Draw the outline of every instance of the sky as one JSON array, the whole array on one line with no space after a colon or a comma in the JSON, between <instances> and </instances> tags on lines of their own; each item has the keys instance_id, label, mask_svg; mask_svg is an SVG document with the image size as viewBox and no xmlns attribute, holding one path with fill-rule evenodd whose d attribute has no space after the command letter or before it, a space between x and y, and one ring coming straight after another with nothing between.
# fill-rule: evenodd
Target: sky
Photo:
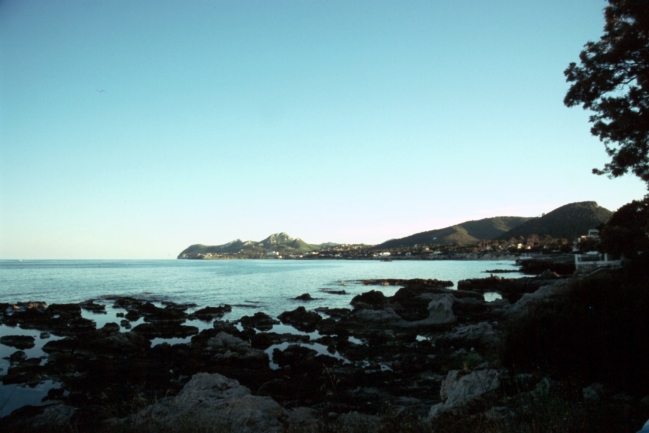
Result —
<instances>
[{"instance_id":1,"label":"sky","mask_svg":"<svg viewBox=\"0 0 649 433\"><path fill-rule=\"evenodd\" d=\"M604 0L387 1L111 0L0 0L0 259L172 259L190 244L222 244L234 239L261 240L280 231L309 242L374 243L472 220L496 216L538 216L570 202L595 201L612 211L646 193L646 187L632 175L612 180L590 172L608 162L603 144L590 134L589 111L562 105L568 87L563 72L589 40L598 40L602 33Z\"/></svg>"}]
</instances>

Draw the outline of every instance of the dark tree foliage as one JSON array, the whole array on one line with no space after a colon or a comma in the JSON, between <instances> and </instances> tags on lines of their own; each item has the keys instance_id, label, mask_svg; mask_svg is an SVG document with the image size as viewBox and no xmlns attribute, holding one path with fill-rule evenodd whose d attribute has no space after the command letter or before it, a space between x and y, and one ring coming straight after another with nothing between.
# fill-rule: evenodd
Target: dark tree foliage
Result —
<instances>
[{"instance_id":1,"label":"dark tree foliage","mask_svg":"<svg viewBox=\"0 0 649 433\"><path fill-rule=\"evenodd\" d=\"M648 258L643 255L624 268L608 274L601 274L573 281L571 289L564 295L534 305L529 313L510 322L503 356L505 365L520 371L541 372L559 380L574 381L581 387L597 381L609 386L616 392L621 392L640 398L646 396L649 384L649 289Z\"/></svg>"},{"instance_id":2,"label":"dark tree foliage","mask_svg":"<svg viewBox=\"0 0 649 433\"><path fill-rule=\"evenodd\" d=\"M615 212L609 221L600 227L600 243L599 247L602 251L610 253L617 256L623 255L627 258L635 258L640 251L645 252L649 255L649 194L644 200L640 201L635 200L623 206Z\"/></svg>"},{"instance_id":3,"label":"dark tree foliage","mask_svg":"<svg viewBox=\"0 0 649 433\"><path fill-rule=\"evenodd\" d=\"M649 159L648 155L649 135L649 0L608 0L609 4L605 9L605 20L604 34L598 42L588 42L580 55L580 64L571 63L564 73L571 86L564 99L565 105L569 107L580 105L595 112L590 118L592 125L591 132L603 142L611 159L602 169L593 169L594 174L607 174L615 178L631 171L649 185Z\"/></svg>"}]
</instances>

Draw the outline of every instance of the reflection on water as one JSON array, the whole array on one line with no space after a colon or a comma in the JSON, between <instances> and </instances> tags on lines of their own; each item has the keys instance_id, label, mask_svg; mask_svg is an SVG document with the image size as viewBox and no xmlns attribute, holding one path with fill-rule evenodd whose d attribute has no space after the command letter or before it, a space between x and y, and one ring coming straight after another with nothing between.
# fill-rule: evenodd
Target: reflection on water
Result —
<instances>
[{"instance_id":1,"label":"reflection on water","mask_svg":"<svg viewBox=\"0 0 649 433\"><path fill-rule=\"evenodd\" d=\"M245 315L253 315L255 311L261 311L275 318L284 311L293 310L303 304L309 311L320 307L347 308L353 296L371 290L380 290L387 296L392 296L400 286L364 286L358 280L390 278L404 279L423 278L457 281L463 279L484 277L483 271L494 264L486 261L394 261L389 266L377 261L290 261L273 260L205 261L163 260L156 261L0 261L0 302L44 301L48 303L76 303L91 299L106 306L105 314L82 309L82 316L95 322L98 329L109 323L121 324L126 310L113 308L113 302L105 296L130 296L149 301L161 308L166 301L197 304L186 311L190 313L200 308L225 304L233 305L232 312L225 315L224 320L236 320ZM32 388L19 385L0 385L0 418L27 404L38 405L50 389L57 387L58 383L48 380ZM270 368L280 368L272 359L273 349L285 350L289 345L296 344L312 349L321 354L349 362L337 352L330 353L325 345L313 342L321 336L318 332L302 332L288 325L275 324L270 332L308 336L311 341L303 343L287 342L272 345L266 351L270 358ZM25 329L0 325L0 335L26 335L35 337L35 347L24 350L26 357L48 359L42 348L47 342L64 338L53 334L47 339L41 339L41 330ZM10 367L9 356L16 352L16 348L0 344L0 378L5 375ZM152 345L189 343L192 336L184 338L152 338ZM196 326L199 331L213 327L212 321L186 320L185 325ZM319 296L315 300L304 304L291 299L306 292ZM321 291L322 287L334 287L345 286L345 294L332 294ZM501 298L497 293L486 293L485 298L489 301ZM348 337L352 344L365 344L359 338ZM143 323L144 318L129 323L131 328ZM391 370L389 366L381 364L375 367L384 371ZM520 278L521 274L508 274L508 278ZM122 325L119 330L125 332L131 329ZM514 262L502 262L498 265L510 265ZM244 329L237 323L238 330Z\"/></svg>"},{"instance_id":2,"label":"reflection on water","mask_svg":"<svg viewBox=\"0 0 649 433\"><path fill-rule=\"evenodd\" d=\"M13 384L0 386L0 418L8 415L15 410L26 405L40 405L42 400L47 394L50 389L57 388L60 384L51 380L47 380L33 387Z\"/></svg>"},{"instance_id":3,"label":"reflection on water","mask_svg":"<svg viewBox=\"0 0 649 433\"><path fill-rule=\"evenodd\" d=\"M343 361L345 363L350 363L350 361L343 357L336 351L332 353L327 350L327 346L317 343L309 342L305 343L286 342L278 344L274 344L267 349L265 351L268 355L270 359L269 366L271 369L276 370L280 368L278 364L272 361L273 355L273 351L276 349L283 351L287 349L291 345L297 345L309 348L310 349L314 350L319 353L317 354L330 356Z\"/></svg>"}]
</instances>

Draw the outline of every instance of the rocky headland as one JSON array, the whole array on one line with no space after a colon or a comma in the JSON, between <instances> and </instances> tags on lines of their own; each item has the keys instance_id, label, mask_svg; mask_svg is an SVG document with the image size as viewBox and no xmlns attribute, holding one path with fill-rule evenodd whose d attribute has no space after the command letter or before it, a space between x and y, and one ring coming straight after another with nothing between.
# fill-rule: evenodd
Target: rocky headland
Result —
<instances>
[{"instance_id":1,"label":"rocky headland","mask_svg":"<svg viewBox=\"0 0 649 433\"><path fill-rule=\"evenodd\" d=\"M42 405L23 407L0 421L7 431L39 431L54 426L62 431L179 431L303 432L336 431L460 431L443 429L471 419L472 426L503 426L528 420L539 423L559 420L538 420L537 408L557 411L557 416L572 417L562 423L584 422L593 407L609 412L615 424L629 431L649 415L649 399L621 394L601 383L579 384L577 396L566 384L541 371L520 371L508 361L510 338L517 320L534 313L537 305L568 294L575 280L546 272L538 278L509 279L496 276L461 281L455 290L450 282L434 280L369 280L361 282L373 289L351 298L349 308L308 310L309 294L299 297L305 304L274 317L261 312L228 321L229 306L202 307L186 304L152 302L130 297L109 297L76 304L47 304L40 302L0 305L0 323L16 328L16 335L3 336L1 343L15 348L8 370L0 373L3 384L37 385L48 379L56 384L45 397ZM108 305L119 311L114 319L98 329L95 322L82 316L82 308L100 314ZM28 358L23 351L35 344L34 338L21 336L20 329L40 330L44 358ZM151 344L155 338L185 339L175 344ZM400 287L393 296L385 296L379 287L389 285ZM290 332L272 332L279 323L294 329ZM484 294L499 294L500 298L486 303ZM207 326L187 325L191 321L200 320Z\"/></svg>"}]
</instances>

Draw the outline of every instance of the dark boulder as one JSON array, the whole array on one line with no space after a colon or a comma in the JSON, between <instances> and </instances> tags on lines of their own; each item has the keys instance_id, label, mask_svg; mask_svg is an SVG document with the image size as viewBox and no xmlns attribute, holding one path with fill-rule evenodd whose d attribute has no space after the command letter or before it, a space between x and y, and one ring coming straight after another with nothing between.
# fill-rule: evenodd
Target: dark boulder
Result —
<instances>
[{"instance_id":1,"label":"dark boulder","mask_svg":"<svg viewBox=\"0 0 649 433\"><path fill-rule=\"evenodd\" d=\"M240 320L241 325L245 328L255 328L261 331L266 331L271 330L274 325L281 323L270 316L262 312L258 312L251 316L243 316Z\"/></svg>"},{"instance_id":2,"label":"dark boulder","mask_svg":"<svg viewBox=\"0 0 649 433\"><path fill-rule=\"evenodd\" d=\"M148 338L184 338L198 333L198 328L194 326L187 326L172 322L159 322L157 323L143 323L136 326L132 329L132 332L139 334Z\"/></svg>"},{"instance_id":3,"label":"dark boulder","mask_svg":"<svg viewBox=\"0 0 649 433\"><path fill-rule=\"evenodd\" d=\"M306 332L314 332L318 323L323 319L318 313L306 311L304 307L301 306L292 311L288 311L283 313L278 316L282 323L289 324L301 331Z\"/></svg>"},{"instance_id":4,"label":"dark boulder","mask_svg":"<svg viewBox=\"0 0 649 433\"><path fill-rule=\"evenodd\" d=\"M88 300L79 304L82 309L96 313L101 314L106 314L106 310L105 305L96 303L92 300Z\"/></svg>"},{"instance_id":5,"label":"dark boulder","mask_svg":"<svg viewBox=\"0 0 649 433\"><path fill-rule=\"evenodd\" d=\"M35 345L35 341L34 337L30 336L16 335L8 335L0 337L0 344L1 344L23 350L26 349L33 348Z\"/></svg>"},{"instance_id":6,"label":"dark boulder","mask_svg":"<svg viewBox=\"0 0 649 433\"><path fill-rule=\"evenodd\" d=\"M320 307L315 309L317 312L325 314L335 319L339 319L348 316L351 312L351 310L347 308L334 308L324 307Z\"/></svg>"},{"instance_id":7,"label":"dark boulder","mask_svg":"<svg viewBox=\"0 0 649 433\"><path fill-rule=\"evenodd\" d=\"M453 281L448 281L433 279L368 279L361 282L365 285L397 286L399 285L401 286L414 285L412 284L422 285L430 287L453 287Z\"/></svg>"},{"instance_id":8,"label":"dark boulder","mask_svg":"<svg viewBox=\"0 0 649 433\"><path fill-rule=\"evenodd\" d=\"M462 280L458 282L458 289L482 293L491 292L495 292L500 294L511 303L515 303L526 293L533 293L542 286L556 283L556 279L548 280L537 278L526 277L522 278L510 279L493 275L486 278Z\"/></svg>"},{"instance_id":9,"label":"dark boulder","mask_svg":"<svg viewBox=\"0 0 649 433\"><path fill-rule=\"evenodd\" d=\"M356 296L351 300L350 304L357 308L381 309L389 304L388 298L386 298L383 292L373 290Z\"/></svg>"},{"instance_id":10,"label":"dark boulder","mask_svg":"<svg viewBox=\"0 0 649 433\"><path fill-rule=\"evenodd\" d=\"M300 345L290 345L283 351L276 349L273 352L273 361L282 368L287 368L294 371L311 371L320 373L324 365L329 367L336 364L338 360L336 358L325 355L319 355L317 351Z\"/></svg>"},{"instance_id":11,"label":"dark boulder","mask_svg":"<svg viewBox=\"0 0 649 433\"><path fill-rule=\"evenodd\" d=\"M209 321L222 317L227 313L232 312L232 307L228 304L217 307L206 307L198 310L188 316L190 320L196 319L204 321Z\"/></svg>"}]
</instances>

